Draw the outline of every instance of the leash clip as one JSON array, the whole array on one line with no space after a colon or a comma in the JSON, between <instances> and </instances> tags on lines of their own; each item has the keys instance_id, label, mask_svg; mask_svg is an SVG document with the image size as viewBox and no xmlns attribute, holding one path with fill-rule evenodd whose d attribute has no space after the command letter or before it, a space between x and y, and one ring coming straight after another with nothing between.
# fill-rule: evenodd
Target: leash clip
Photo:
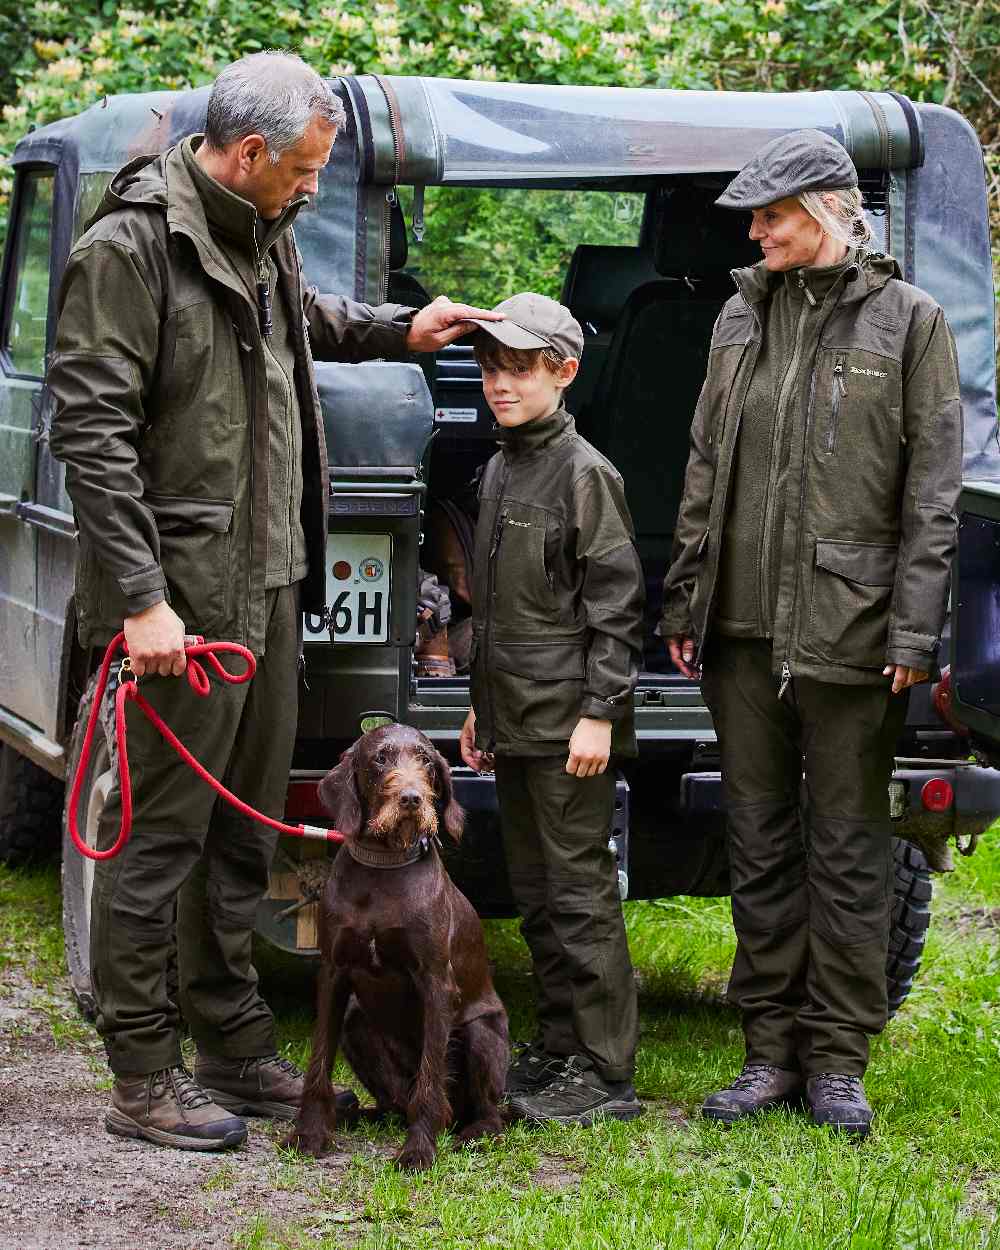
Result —
<instances>
[{"instance_id":1,"label":"leash clip","mask_svg":"<svg viewBox=\"0 0 1000 1250\"><path fill-rule=\"evenodd\" d=\"M120 664L118 672L118 683L122 684L130 681L138 684L138 676L132 669L131 660L129 656L125 655Z\"/></svg>"}]
</instances>

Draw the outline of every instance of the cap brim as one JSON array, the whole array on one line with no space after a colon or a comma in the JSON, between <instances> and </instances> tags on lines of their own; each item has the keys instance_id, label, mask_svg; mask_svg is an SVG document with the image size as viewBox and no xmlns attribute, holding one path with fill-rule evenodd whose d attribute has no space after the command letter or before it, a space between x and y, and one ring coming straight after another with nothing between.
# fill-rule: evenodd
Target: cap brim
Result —
<instances>
[{"instance_id":1,"label":"cap brim","mask_svg":"<svg viewBox=\"0 0 1000 1250\"><path fill-rule=\"evenodd\" d=\"M501 321L486 321L469 317L470 322L478 328L484 330L505 346L515 349L529 349L544 348L550 346L547 340L517 325L509 319Z\"/></svg>"}]
</instances>

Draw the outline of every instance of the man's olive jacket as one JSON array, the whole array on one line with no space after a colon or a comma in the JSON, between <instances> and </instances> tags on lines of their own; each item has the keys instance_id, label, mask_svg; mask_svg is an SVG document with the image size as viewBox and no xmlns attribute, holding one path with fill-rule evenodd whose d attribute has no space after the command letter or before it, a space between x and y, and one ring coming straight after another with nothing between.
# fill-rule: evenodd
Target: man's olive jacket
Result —
<instances>
[{"instance_id":1,"label":"man's olive jacket","mask_svg":"<svg viewBox=\"0 0 1000 1250\"><path fill-rule=\"evenodd\" d=\"M502 449L487 464L482 481L474 547L471 688L479 749L524 756L563 753L581 716L613 721L612 746L617 753L635 754L633 692L641 662L644 581L621 477L610 463L576 432L573 418L561 407L556 413L502 433Z\"/></svg>"},{"instance_id":2,"label":"man's olive jacket","mask_svg":"<svg viewBox=\"0 0 1000 1250\"><path fill-rule=\"evenodd\" d=\"M850 684L878 683L887 662L932 671L946 611L950 569L957 533L956 506L962 468L962 421L956 351L941 308L926 293L901 281L895 261L876 254L862 254L830 292L812 344L803 354L787 353L797 400L792 410L782 532L774 541L781 557L772 641L774 672ZM685 486L676 525L672 562L665 580L661 634L694 636L701 650L711 628L720 552L742 411L762 335L761 309L775 279L762 263L733 273L739 291L724 306L712 334L708 371L693 421Z\"/></svg>"},{"instance_id":3,"label":"man's olive jacket","mask_svg":"<svg viewBox=\"0 0 1000 1250\"><path fill-rule=\"evenodd\" d=\"M265 635L264 596L269 490L266 368L256 302L209 232L205 210L177 147L163 155L137 158L116 175L88 229L72 250L60 292L57 338L48 377L56 403L50 447L64 463L80 536L75 608L83 645L104 645L128 616L166 599L191 633L236 640L260 653ZM298 250L290 228L272 246L280 297L291 311L295 354L294 378L302 426L303 493L301 513L310 568L301 588L304 612L321 612L324 605L328 473L325 438L310 356L347 361L403 354L410 310L390 305L374 308L305 287ZM248 204L248 232L253 232L255 215Z\"/></svg>"}]
</instances>

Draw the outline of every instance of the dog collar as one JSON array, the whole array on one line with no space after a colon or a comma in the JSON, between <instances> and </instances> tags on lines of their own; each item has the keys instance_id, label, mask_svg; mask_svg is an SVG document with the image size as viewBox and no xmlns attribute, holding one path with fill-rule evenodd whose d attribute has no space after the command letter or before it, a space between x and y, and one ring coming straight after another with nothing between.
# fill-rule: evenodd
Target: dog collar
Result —
<instances>
[{"instance_id":1,"label":"dog collar","mask_svg":"<svg viewBox=\"0 0 1000 1250\"><path fill-rule=\"evenodd\" d=\"M393 869L409 865L419 861L431 851L432 837L424 836L415 843L406 849L398 850L374 846L349 839L344 845L352 858L357 862L365 866L378 869ZM440 841L434 836L433 842Z\"/></svg>"}]
</instances>

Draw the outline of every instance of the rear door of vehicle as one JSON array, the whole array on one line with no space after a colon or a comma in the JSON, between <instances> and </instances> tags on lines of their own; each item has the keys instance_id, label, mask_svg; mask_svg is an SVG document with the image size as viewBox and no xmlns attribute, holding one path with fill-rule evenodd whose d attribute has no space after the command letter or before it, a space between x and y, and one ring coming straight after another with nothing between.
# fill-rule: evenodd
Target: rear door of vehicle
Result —
<instances>
[{"instance_id":1,"label":"rear door of vehicle","mask_svg":"<svg viewBox=\"0 0 1000 1250\"><path fill-rule=\"evenodd\" d=\"M1000 482L970 482L963 488L959 504L959 539L953 586L951 677L953 706L956 715L982 743L1000 749Z\"/></svg>"},{"instance_id":2,"label":"rear door of vehicle","mask_svg":"<svg viewBox=\"0 0 1000 1250\"><path fill-rule=\"evenodd\" d=\"M35 165L18 168L3 269L2 298L0 302L0 557L0 634L4 657L0 669L0 713L43 728L46 720L45 693L36 677L37 529L31 518L35 495L37 448L42 429L43 381L48 347L53 210L54 166Z\"/></svg>"}]
</instances>

